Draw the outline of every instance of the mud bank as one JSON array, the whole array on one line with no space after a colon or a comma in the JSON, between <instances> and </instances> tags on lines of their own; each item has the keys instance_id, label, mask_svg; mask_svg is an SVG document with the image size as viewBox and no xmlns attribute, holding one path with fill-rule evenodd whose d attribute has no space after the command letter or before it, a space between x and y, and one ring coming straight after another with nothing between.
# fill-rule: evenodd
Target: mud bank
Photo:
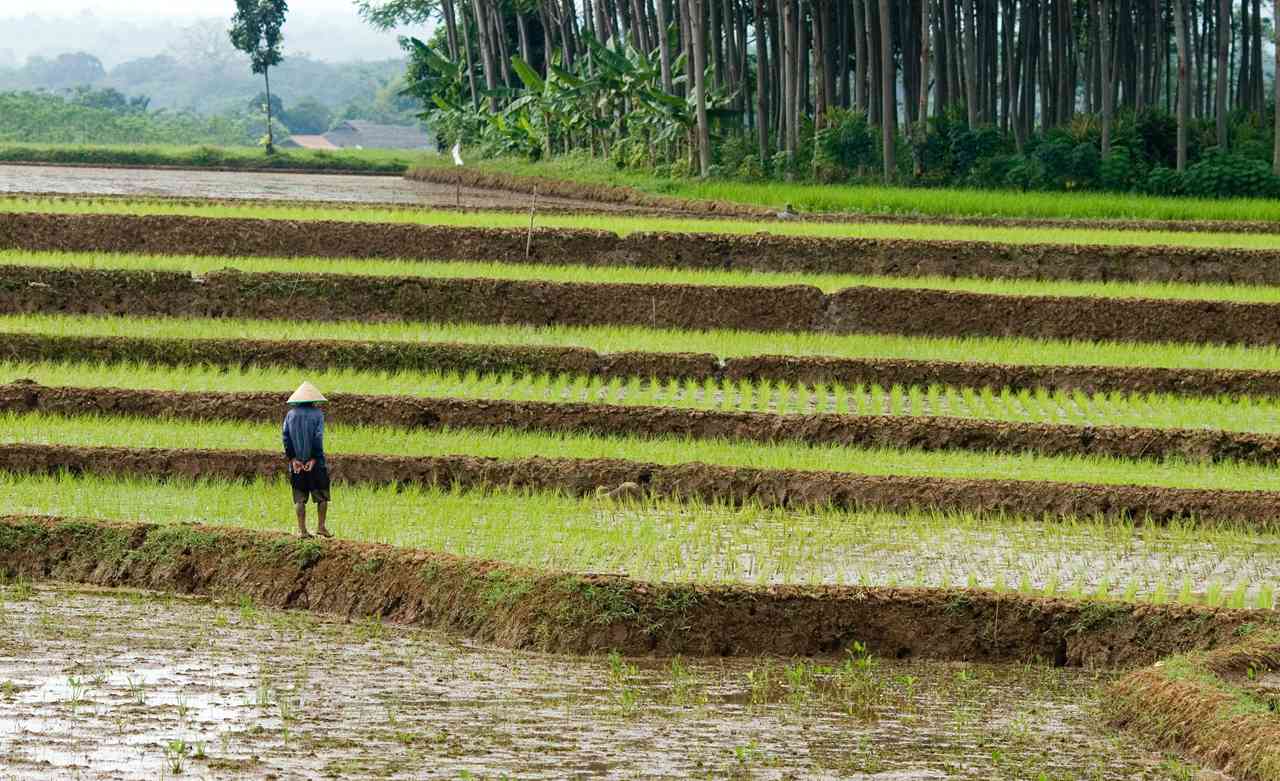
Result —
<instances>
[{"instance_id":1,"label":"mud bank","mask_svg":"<svg viewBox=\"0 0 1280 781\"><path fill-rule=\"evenodd\" d=\"M524 376L570 374L605 378L712 381L768 380L810 384L945 385L954 387L1032 389L1171 393L1192 396L1214 396L1227 393L1260 396L1280 396L1280 372L1259 371L1096 366L1021 365L968 362L810 356L749 356L723 359L704 353L598 352L584 348L425 342L367 342L332 340L309 341L307 351L298 352L296 343L284 340L230 339L187 339L71 336L0 332L0 360L36 362L142 363L165 366L218 365L230 367L275 366L305 369L346 368L363 371L430 371Z\"/></svg>"},{"instance_id":2,"label":"mud bank","mask_svg":"<svg viewBox=\"0 0 1280 781\"><path fill-rule=\"evenodd\" d=\"M821 414L796 415L602 404L346 394L331 394L328 412L330 421L349 425L587 433L610 436L719 438L755 442L800 442L805 444L932 451L961 450L1001 453L1034 453L1051 456L1102 456L1159 460L1172 457L1196 461L1235 461L1269 465L1280 462L1280 436L1220 431L1018 423L942 417ZM267 392L197 393L94 387L50 387L28 382L0 385L0 412L41 412L66 416L93 414L196 420L228 420L272 423L278 420L288 394Z\"/></svg>"},{"instance_id":3,"label":"mud bank","mask_svg":"<svg viewBox=\"0 0 1280 781\"><path fill-rule=\"evenodd\" d=\"M331 475L338 482L483 488L495 486L542 491L558 491L577 496L596 495L597 489L633 481L650 497L800 508L876 509L905 512L920 509L1001 513L1021 517L1102 517L1140 523L1165 523L1176 520L1208 522L1231 521L1271 529L1280 518L1280 493L1034 481L954 479L929 477L875 476L833 472L761 469L713 465L696 462L667 465L617 459L528 458L504 459L451 455L408 457L361 454L346 454L329 458ZM91 473L134 477L243 480L283 477L285 464L278 453L265 451L79 447L56 445L0 444L0 470L20 474Z\"/></svg>"},{"instance_id":4,"label":"mud bank","mask_svg":"<svg viewBox=\"0 0 1280 781\"><path fill-rule=\"evenodd\" d=\"M619 325L657 328L872 333L950 337L981 336L1152 342L1280 344L1280 304L1247 304L1231 302L991 295L918 289L852 287L827 296L815 287L797 285L778 287L659 284L554 283L541 281L307 274L215 272L197 278L188 273L0 266L0 312L189 317L287 318L324 321L365 320L543 325Z\"/></svg>"},{"instance_id":5,"label":"mud bank","mask_svg":"<svg viewBox=\"0 0 1280 781\"><path fill-rule=\"evenodd\" d=\"M950 276L1066 280L1157 281L1280 284L1280 251L1180 247L1029 244L970 241L941 241L692 233L635 232L624 237L598 230L536 229L526 255L527 230L327 221L298 221L159 215L0 213L0 248L40 251L112 252L228 256L379 258L556 263L903 276Z\"/></svg>"},{"instance_id":6,"label":"mud bank","mask_svg":"<svg viewBox=\"0 0 1280 781\"><path fill-rule=\"evenodd\" d=\"M1271 618L1253 611L1057 600L978 591L832 587L741 587L646 583L619 577L546 572L431 552L340 541L314 541L217 527L120 523L37 517L0 518L0 569L20 576L206 594L247 596L266 607L307 609L359 619L367 616L456 632L509 647L575 653L617 650L627 654L719 656L836 654L861 641L875 654L892 658L1041 661L1057 665L1132 666L1173 653L1216 646L1228 640L1242 626Z\"/></svg>"},{"instance_id":7,"label":"mud bank","mask_svg":"<svg viewBox=\"0 0 1280 781\"><path fill-rule=\"evenodd\" d=\"M1158 745L1187 754L1244 781L1274 781L1280 778L1280 719L1277 715L1277 705L1280 701L1280 635L1272 628L1238 645L1168 659L1129 675L1108 688L1107 710L1114 726L1136 731Z\"/></svg>"},{"instance_id":8,"label":"mud bank","mask_svg":"<svg viewBox=\"0 0 1280 781\"><path fill-rule=\"evenodd\" d=\"M547 325L630 325L661 328L772 330L811 330L826 297L816 288L802 286L746 288L694 285L557 283L515 280L218 272L199 277L182 272L147 272L41 268L11 266L0 268L0 311L193 317L234 317L330 321L361 320Z\"/></svg>"}]
</instances>

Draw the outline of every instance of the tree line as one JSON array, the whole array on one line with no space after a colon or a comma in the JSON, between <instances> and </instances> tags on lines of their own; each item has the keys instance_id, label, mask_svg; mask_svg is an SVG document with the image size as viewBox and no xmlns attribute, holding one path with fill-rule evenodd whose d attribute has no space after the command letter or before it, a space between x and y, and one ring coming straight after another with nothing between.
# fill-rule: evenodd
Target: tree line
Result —
<instances>
[{"instance_id":1,"label":"tree line","mask_svg":"<svg viewBox=\"0 0 1280 781\"><path fill-rule=\"evenodd\" d=\"M1267 116L1273 103L1264 75L1280 0L1263 7L1261 0L590 0L356 0L366 20L383 27L439 22L431 40L408 39L410 90L423 99L444 137L451 133L511 151L546 155L578 150L712 174L727 149L735 166L800 175L836 160L864 172L873 158L886 180L924 178L971 152L954 148L958 137L971 146L1007 149L1010 160L1036 154L1042 145L1066 134L1097 146L1098 168L1120 151L1145 161L1141 175L1161 166L1179 172L1208 155L1228 155L1237 136L1248 143L1240 153L1257 162L1259 137L1270 142L1266 160L1280 175L1280 140ZM1161 126L1160 139L1145 138L1153 124Z\"/></svg>"}]
</instances>

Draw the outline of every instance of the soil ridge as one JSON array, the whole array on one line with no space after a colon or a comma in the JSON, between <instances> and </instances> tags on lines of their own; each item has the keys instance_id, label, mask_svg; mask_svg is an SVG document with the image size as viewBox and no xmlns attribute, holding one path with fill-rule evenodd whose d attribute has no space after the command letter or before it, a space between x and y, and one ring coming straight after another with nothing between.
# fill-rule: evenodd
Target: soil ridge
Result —
<instances>
[{"instance_id":1,"label":"soil ridge","mask_svg":"<svg viewBox=\"0 0 1280 781\"><path fill-rule=\"evenodd\" d=\"M1202 523L1228 522L1270 530L1280 521L1280 492L1222 490L999 479L968 479L749 468L690 462L669 465L626 460L529 457L506 459L457 455L394 456L346 453L329 455L330 472L336 482L394 485L453 486L464 489L498 487L595 497L598 487L635 483L646 495L674 500L790 508L873 509L894 512L911 512L923 509L976 512L1025 518L1099 518L1137 524L1181 522ZM0 445L0 471L18 474L94 474L128 477L241 480L283 478L286 466L281 454L269 451L95 447L16 443Z\"/></svg>"},{"instance_id":2,"label":"soil ridge","mask_svg":"<svg viewBox=\"0 0 1280 781\"><path fill-rule=\"evenodd\" d=\"M603 352L577 347L426 342L310 340L306 351L298 352L296 341L263 339L203 339L64 335L0 331L0 359L19 362L55 362L141 363L164 366L216 365L234 367L271 366L304 369L346 368L365 371L429 371L524 376L569 374L605 378L727 382L768 380L812 384L929 386L934 384L965 388L1045 389L1055 391L1162 393L1211 397L1221 395L1280 396L1280 371L1086 365L1004 364L958 361L812 356L762 355L720 358L709 353Z\"/></svg>"},{"instance_id":3,"label":"soil ridge","mask_svg":"<svg viewBox=\"0 0 1280 781\"><path fill-rule=\"evenodd\" d=\"M686 437L770 443L777 442L930 451L968 450L994 453L1090 456L1159 460L1171 458L1208 462L1229 460L1255 464L1280 464L1280 436L1215 430L1024 423L952 417L830 414L787 414L596 403L330 393L327 411L330 421L350 425L389 426L413 429L467 429L589 433L605 436ZM186 392L106 387L53 387L24 382L0 385L0 412L41 412L65 416L100 414L165 419L273 422L279 419L288 394L280 392Z\"/></svg>"},{"instance_id":4,"label":"soil ridge","mask_svg":"<svg viewBox=\"0 0 1280 781\"><path fill-rule=\"evenodd\" d=\"M1280 345L1280 304L1211 301L995 295L941 290L851 287L829 295L805 284L774 287L682 284L592 283L521 280L377 276L219 271L196 277L186 272L53 268L13 265L0 267L0 312L138 316L280 318L335 322L346 320L590 326L614 325L677 329L899 334L907 336L966 337L1019 337L1036 339Z\"/></svg>"},{"instance_id":5,"label":"soil ridge","mask_svg":"<svg viewBox=\"0 0 1280 781\"><path fill-rule=\"evenodd\" d=\"M795 236L764 233L753 234L637 232L622 236L601 230L536 228L531 234L524 228L481 228L321 220L287 220L179 215L74 214L9 212L0 214L0 248L34 251L103 252L222 256L366 258L653 267L723 270L827 273L909 277L928 276L1049 280L1266 284L1280 284L1280 251L1213 247L1065 244Z\"/></svg>"},{"instance_id":6,"label":"soil ridge","mask_svg":"<svg viewBox=\"0 0 1280 781\"><path fill-rule=\"evenodd\" d=\"M1231 640L1242 627L1272 621L1264 612L1215 608L1054 599L978 590L855 587L747 586L642 582L624 577L544 571L430 551L337 540L321 541L214 526L148 524L31 516L0 517L0 571L27 577L247 598L271 608L309 609L356 619L367 617L446 630L505 646L566 653L621 652L630 655L750 656L837 655L857 641L879 656L969 661L1036 661L1057 665L1136 666L1172 653L1216 647Z\"/></svg>"}]
</instances>

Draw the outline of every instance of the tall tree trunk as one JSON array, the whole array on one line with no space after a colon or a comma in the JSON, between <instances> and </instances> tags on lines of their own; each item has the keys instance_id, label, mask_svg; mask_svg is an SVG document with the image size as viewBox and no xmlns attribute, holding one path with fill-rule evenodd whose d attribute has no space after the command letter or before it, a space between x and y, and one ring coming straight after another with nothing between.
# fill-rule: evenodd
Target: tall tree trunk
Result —
<instances>
[{"instance_id":1,"label":"tall tree trunk","mask_svg":"<svg viewBox=\"0 0 1280 781\"><path fill-rule=\"evenodd\" d=\"M521 59L531 67L535 67L530 52L530 45L527 25L527 21L524 14L517 11L516 16L520 55Z\"/></svg>"},{"instance_id":2,"label":"tall tree trunk","mask_svg":"<svg viewBox=\"0 0 1280 781\"><path fill-rule=\"evenodd\" d=\"M1251 59L1253 70L1250 81L1253 88L1251 94L1252 110L1261 116L1265 111L1265 90L1262 60L1262 37L1261 0L1253 0L1253 12L1252 16L1253 24L1253 54ZM1280 22L1280 19L1273 19L1273 23Z\"/></svg>"},{"instance_id":3,"label":"tall tree trunk","mask_svg":"<svg viewBox=\"0 0 1280 781\"><path fill-rule=\"evenodd\" d=\"M762 166L767 164L769 156L769 108L767 43L765 37L766 24L765 19L765 0L755 0L754 9L755 14L754 19L757 71L756 82L757 120L757 130L760 158Z\"/></svg>"},{"instance_id":4,"label":"tall tree trunk","mask_svg":"<svg viewBox=\"0 0 1280 781\"><path fill-rule=\"evenodd\" d=\"M1017 151L1022 154L1025 144L1025 136L1018 109L1019 92L1017 62L1014 55L1015 43L1016 0L1002 0L1004 14L1003 35L1004 39L1006 76L1006 102L1010 125L1013 131Z\"/></svg>"},{"instance_id":5,"label":"tall tree trunk","mask_svg":"<svg viewBox=\"0 0 1280 781\"><path fill-rule=\"evenodd\" d=\"M1187 159L1187 141L1190 95L1190 84L1188 64L1190 56L1189 42L1187 32L1187 0L1177 0L1173 8L1178 54L1177 138L1176 164L1178 172L1185 170ZM1275 1L1280 5L1280 0Z\"/></svg>"},{"instance_id":6,"label":"tall tree trunk","mask_svg":"<svg viewBox=\"0 0 1280 781\"><path fill-rule=\"evenodd\" d=\"M1103 157L1109 156L1111 149L1111 135L1115 96L1115 68L1112 60L1111 11L1115 0L1102 0L1099 18L1102 90L1102 137L1101 144Z\"/></svg>"},{"instance_id":7,"label":"tall tree trunk","mask_svg":"<svg viewBox=\"0 0 1280 781\"><path fill-rule=\"evenodd\" d=\"M1274 26L1275 34L1275 59L1274 98L1276 107L1273 130L1275 137L1273 151L1273 172L1280 177L1280 0L1275 0L1273 10L1273 19L1277 22Z\"/></svg>"},{"instance_id":8,"label":"tall tree trunk","mask_svg":"<svg viewBox=\"0 0 1280 781\"><path fill-rule=\"evenodd\" d=\"M869 67L868 58L866 31L867 27L867 17L865 4L869 0L853 0L854 6L854 33L855 55L854 104L856 109L864 112L868 109L867 94L867 75Z\"/></svg>"},{"instance_id":9,"label":"tall tree trunk","mask_svg":"<svg viewBox=\"0 0 1280 781\"><path fill-rule=\"evenodd\" d=\"M458 36L453 0L441 0L441 12L446 28L446 39L449 50L450 60L457 63L460 59Z\"/></svg>"},{"instance_id":10,"label":"tall tree trunk","mask_svg":"<svg viewBox=\"0 0 1280 781\"><path fill-rule=\"evenodd\" d=\"M881 34L882 104L882 129L884 172L885 183L892 183L896 168L895 143L896 95L896 78L893 55L893 36L890 0L879 0L879 10Z\"/></svg>"},{"instance_id":11,"label":"tall tree trunk","mask_svg":"<svg viewBox=\"0 0 1280 781\"><path fill-rule=\"evenodd\" d=\"M706 24L705 17L707 0L685 0L689 6L690 29L692 41L695 80L694 85L700 176L704 177L708 176L711 163L711 152L706 100L706 85L705 81L706 61Z\"/></svg>"},{"instance_id":12,"label":"tall tree trunk","mask_svg":"<svg viewBox=\"0 0 1280 781\"><path fill-rule=\"evenodd\" d=\"M479 98L472 55L472 50L470 34L464 6L462 17L461 29L463 41L463 47L465 54L465 63L473 111L479 108Z\"/></svg>"},{"instance_id":13,"label":"tall tree trunk","mask_svg":"<svg viewBox=\"0 0 1280 781\"><path fill-rule=\"evenodd\" d=\"M269 77L269 68L264 68L263 71L265 87L266 101L266 126L267 136L265 150L266 154L271 155L275 153L272 122L271 95Z\"/></svg>"},{"instance_id":14,"label":"tall tree trunk","mask_svg":"<svg viewBox=\"0 0 1280 781\"><path fill-rule=\"evenodd\" d=\"M472 0L472 6L478 41L477 42L481 55L481 62L484 74L486 89L490 92L489 101L490 111L494 113L498 111L497 98L492 94L496 87L496 66L494 59L493 47L490 41L490 25L488 19L488 15L485 11L483 0Z\"/></svg>"},{"instance_id":15,"label":"tall tree trunk","mask_svg":"<svg viewBox=\"0 0 1280 781\"><path fill-rule=\"evenodd\" d=\"M1241 15L1240 34L1240 65L1238 69L1236 90L1237 100L1237 105L1247 110L1252 110L1251 102L1252 86L1250 80L1252 73L1251 25L1249 0L1242 0L1240 4Z\"/></svg>"},{"instance_id":16,"label":"tall tree trunk","mask_svg":"<svg viewBox=\"0 0 1280 781\"><path fill-rule=\"evenodd\" d=\"M1216 21L1217 31L1217 80L1215 97L1217 142L1219 148L1226 150L1228 143L1228 133L1227 122L1229 82L1229 54L1231 34L1231 0L1219 0L1218 9L1218 17Z\"/></svg>"},{"instance_id":17,"label":"tall tree trunk","mask_svg":"<svg viewBox=\"0 0 1280 781\"><path fill-rule=\"evenodd\" d=\"M977 77L978 56L977 51L974 10L973 6L974 0L964 0L962 25L964 45L965 85L968 125L970 129L977 127L979 103Z\"/></svg>"},{"instance_id":18,"label":"tall tree trunk","mask_svg":"<svg viewBox=\"0 0 1280 781\"><path fill-rule=\"evenodd\" d=\"M917 115L922 143L927 135L929 88L930 58L931 42L930 38L931 28L931 0L921 0L921 25L920 34L921 38L920 69L919 104Z\"/></svg>"},{"instance_id":19,"label":"tall tree trunk","mask_svg":"<svg viewBox=\"0 0 1280 781\"><path fill-rule=\"evenodd\" d=\"M670 26L667 11L667 0L656 0L656 13L658 21L658 38L660 63L662 83L664 92L674 94L669 33Z\"/></svg>"}]
</instances>

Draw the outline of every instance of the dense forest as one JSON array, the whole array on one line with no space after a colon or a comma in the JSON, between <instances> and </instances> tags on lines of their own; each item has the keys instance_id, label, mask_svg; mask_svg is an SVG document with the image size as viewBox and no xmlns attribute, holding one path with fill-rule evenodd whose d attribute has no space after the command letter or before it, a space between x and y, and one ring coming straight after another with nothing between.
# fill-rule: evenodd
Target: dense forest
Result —
<instances>
[{"instance_id":1,"label":"dense forest","mask_svg":"<svg viewBox=\"0 0 1280 781\"><path fill-rule=\"evenodd\" d=\"M646 167L669 173L844 180L875 173L890 181L1047 189L1092 189L1280 195L1280 161L1271 88L1275 8L1252 0L551 0L356 0L366 19L380 27L439 21L430 40L409 39L409 90L425 101L436 132L490 152L536 156L576 153L608 156L622 166Z\"/></svg>"}]
</instances>

